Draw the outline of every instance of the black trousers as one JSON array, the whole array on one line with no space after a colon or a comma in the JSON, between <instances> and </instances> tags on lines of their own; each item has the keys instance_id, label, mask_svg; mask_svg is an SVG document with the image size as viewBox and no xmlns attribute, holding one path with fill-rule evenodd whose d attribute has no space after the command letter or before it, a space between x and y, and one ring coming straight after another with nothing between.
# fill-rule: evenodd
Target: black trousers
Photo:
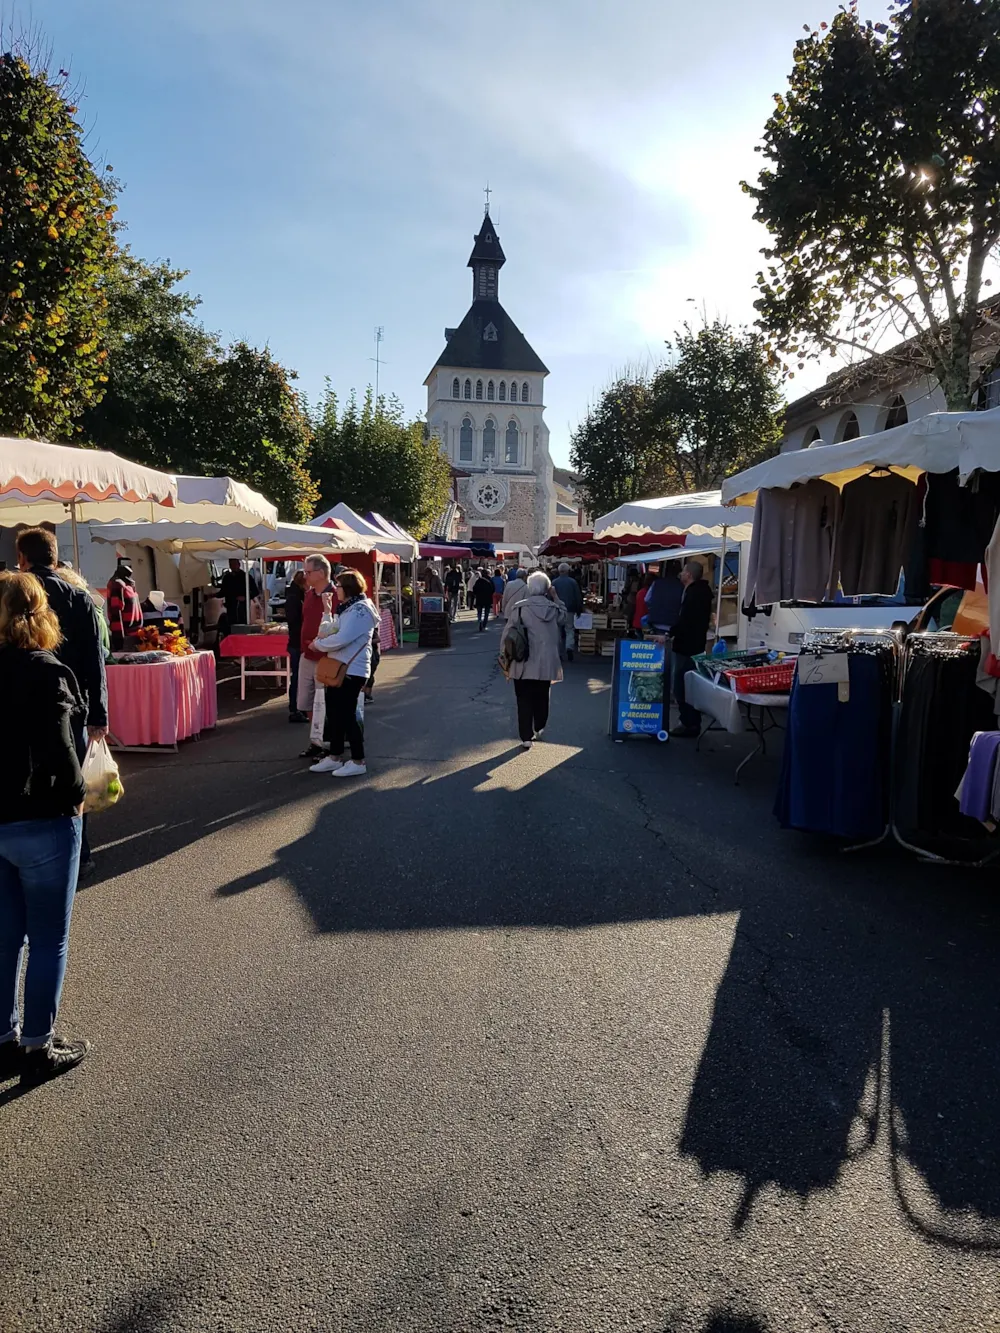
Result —
<instances>
[{"instance_id":1,"label":"black trousers","mask_svg":"<svg viewBox=\"0 0 1000 1333\"><path fill-rule=\"evenodd\" d=\"M530 741L534 734L542 730L547 724L549 711L550 682L546 680L528 679L516 679L514 683L517 706L519 738L523 741Z\"/></svg>"},{"instance_id":2,"label":"black trousers","mask_svg":"<svg viewBox=\"0 0 1000 1333\"><path fill-rule=\"evenodd\" d=\"M340 687L325 689L326 715L324 738L329 744L330 754L336 758L344 754L345 742L349 744L352 760L364 763L365 755L362 729L357 720L357 705L359 695L366 682L364 677L347 675Z\"/></svg>"}]
</instances>

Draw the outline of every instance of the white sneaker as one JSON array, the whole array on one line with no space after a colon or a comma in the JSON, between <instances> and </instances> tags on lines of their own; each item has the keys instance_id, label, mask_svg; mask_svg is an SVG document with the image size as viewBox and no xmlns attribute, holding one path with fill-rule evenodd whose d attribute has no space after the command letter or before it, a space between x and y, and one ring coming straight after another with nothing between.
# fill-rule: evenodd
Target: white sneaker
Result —
<instances>
[{"instance_id":1,"label":"white sneaker","mask_svg":"<svg viewBox=\"0 0 1000 1333\"><path fill-rule=\"evenodd\" d=\"M332 775L339 777L349 777L366 775L367 770L365 764L350 760L341 764L334 770L332 770Z\"/></svg>"},{"instance_id":2,"label":"white sneaker","mask_svg":"<svg viewBox=\"0 0 1000 1333\"><path fill-rule=\"evenodd\" d=\"M533 739L536 741L542 740L544 733L544 727L534 733Z\"/></svg>"},{"instance_id":3,"label":"white sneaker","mask_svg":"<svg viewBox=\"0 0 1000 1333\"><path fill-rule=\"evenodd\" d=\"M521 741L521 748L524 750L531 750L533 742L529 740L530 741Z\"/></svg>"},{"instance_id":4,"label":"white sneaker","mask_svg":"<svg viewBox=\"0 0 1000 1333\"><path fill-rule=\"evenodd\" d=\"M328 755L309 767L310 771L316 773L330 773L339 769L346 762L341 758L336 758Z\"/></svg>"}]
</instances>

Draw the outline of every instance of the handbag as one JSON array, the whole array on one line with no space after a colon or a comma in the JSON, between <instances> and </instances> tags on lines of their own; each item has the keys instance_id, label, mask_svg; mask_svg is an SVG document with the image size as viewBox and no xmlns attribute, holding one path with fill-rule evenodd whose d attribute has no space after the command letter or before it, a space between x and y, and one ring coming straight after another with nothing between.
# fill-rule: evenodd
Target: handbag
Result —
<instances>
[{"instance_id":1,"label":"handbag","mask_svg":"<svg viewBox=\"0 0 1000 1333\"><path fill-rule=\"evenodd\" d=\"M364 649L366 645L363 641L361 646L346 663L342 661L324 655L316 665L315 679L317 684L325 688L337 688L342 685L347 674L347 668L360 654Z\"/></svg>"}]
</instances>

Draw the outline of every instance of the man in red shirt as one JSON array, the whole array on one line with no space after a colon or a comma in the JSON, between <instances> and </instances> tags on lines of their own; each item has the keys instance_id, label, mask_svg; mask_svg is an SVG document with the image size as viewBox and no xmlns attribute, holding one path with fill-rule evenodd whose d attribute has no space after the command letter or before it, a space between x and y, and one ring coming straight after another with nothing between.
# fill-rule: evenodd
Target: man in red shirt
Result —
<instances>
[{"instance_id":1,"label":"man in red shirt","mask_svg":"<svg viewBox=\"0 0 1000 1333\"><path fill-rule=\"evenodd\" d=\"M325 556L312 555L305 558L304 565L306 588L303 601L300 637L300 655L296 704L299 711L311 717L316 689L316 665L324 655L310 646L317 637L324 612L324 595L334 592L330 577L331 567ZM311 744L301 757L322 757L326 752L323 747Z\"/></svg>"}]
</instances>

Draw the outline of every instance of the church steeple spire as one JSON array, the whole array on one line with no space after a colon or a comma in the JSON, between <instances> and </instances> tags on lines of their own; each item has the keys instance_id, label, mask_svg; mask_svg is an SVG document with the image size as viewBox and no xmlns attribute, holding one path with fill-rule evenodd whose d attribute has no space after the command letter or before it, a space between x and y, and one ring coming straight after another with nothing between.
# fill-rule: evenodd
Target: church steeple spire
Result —
<instances>
[{"instance_id":1,"label":"church steeple spire","mask_svg":"<svg viewBox=\"0 0 1000 1333\"><path fill-rule=\"evenodd\" d=\"M495 228L491 220L487 209L480 231L474 238L475 244L467 266L473 269L473 300L498 300L498 276L499 270L505 262L505 257Z\"/></svg>"}]
</instances>

